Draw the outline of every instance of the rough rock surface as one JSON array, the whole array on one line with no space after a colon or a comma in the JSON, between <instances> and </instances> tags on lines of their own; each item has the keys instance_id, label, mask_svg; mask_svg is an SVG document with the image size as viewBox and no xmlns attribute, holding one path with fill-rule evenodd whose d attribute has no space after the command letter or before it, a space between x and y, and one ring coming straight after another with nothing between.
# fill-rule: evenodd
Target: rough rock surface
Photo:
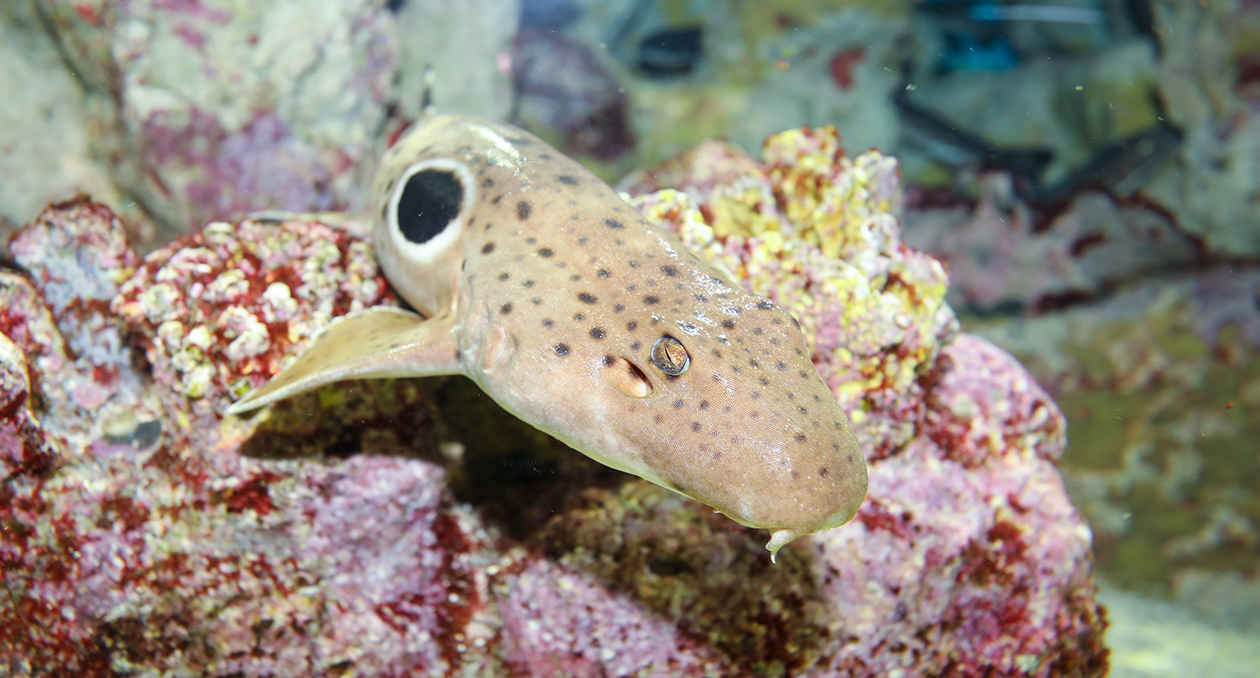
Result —
<instances>
[{"instance_id":1,"label":"rough rock surface","mask_svg":"<svg viewBox=\"0 0 1260 678\"><path fill-rule=\"evenodd\" d=\"M349 0L314 4L300 0L258 3L235 0L9 0L0 9L0 75L8 94L0 107L0 235L5 237L49 202L83 191L113 203L130 223L139 249L146 250L216 219L234 218L257 209L359 209L373 158L403 121L419 115L426 66L435 68L439 101L445 111L505 117L510 107L507 48L517 27L518 0L478 0L474 2Z\"/></svg>"},{"instance_id":2,"label":"rough rock surface","mask_svg":"<svg viewBox=\"0 0 1260 678\"><path fill-rule=\"evenodd\" d=\"M357 207L380 127L396 67L395 46L387 11L379 3L363 0L312 5L286 2L262 5L234 0L140 0L129 2L47 2L40 7L65 53L90 87L116 101L111 119L120 165L114 168L118 180L167 226L180 230L257 209L332 209Z\"/></svg>"},{"instance_id":3,"label":"rough rock surface","mask_svg":"<svg viewBox=\"0 0 1260 678\"><path fill-rule=\"evenodd\" d=\"M848 409L870 458L870 497L851 525L793 543L772 566L761 547L764 537L667 490L602 470L539 435L495 433L512 424L474 395L460 398L457 381L421 380L333 386L246 420L218 417L234 391L267 378L327 317L389 299L359 240L319 223L216 225L136 263L114 247L120 231L101 206L83 202L55 206L19 235L17 258L35 277L4 276L0 322L0 459L5 459L0 554L8 596L0 600L0 666L31 675L122 675L139 671L216 675L798 675L802 676L963 675L1102 676L1108 663L1090 571L1090 532L1068 500L1054 462L1063 449L1063 417L1013 358L983 339L960 333L943 296L947 280L939 263L899 242L896 164L874 152L847 159L834 130L784 132L768 140L763 164L724 146L707 146L663 172L686 190L650 192L634 199L641 209L755 290L792 308L815 341L815 362ZM133 340L101 371L74 337L122 328ZM62 388L74 378L100 383L106 401L80 409L31 394ZM68 249L84 262L84 304L61 298Z\"/></svg>"},{"instance_id":4,"label":"rough rock surface","mask_svg":"<svg viewBox=\"0 0 1260 678\"><path fill-rule=\"evenodd\" d=\"M1100 192L1082 193L1059 212L1048 217L1015 197L1009 175L987 174L977 178L979 195L974 204L938 205L906 210L906 242L943 260L949 268L951 285L948 300L959 308L984 313L1054 309L1106 295L1135 280L1147 279L1177 268L1194 268L1206 260L1200 241L1176 228L1164 214L1143 204L1126 204Z\"/></svg>"},{"instance_id":5,"label":"rough rock surface","mask_svg":"<svg viewBox=\"0 0 1260 678\"><path fill-rule=\"evenodd\" d=\"M90 152L98 132L91 124L87 98L80 85L66 68L53 41L41 28L35 14L33 1L4 2L0 9L0 82L4 83L4 97L0 99L0 240L6 240L16 228L32 219L50 202L81 193L90 193L96 197L124 208L127 201L118 201L121 195L113 186L102 163L92 158ZM120 209L129 216L137 210Z\"/></svg>"},{"instance_id":6,"label":"rough rock surface","mask_svg":"<svg viewBox=\"0 0 1260 678\"><path fill-rule=\"evenodd\" d=\"M1071 422L1073 445L1062 464L1070 492L1097 534L1100 566L1107 578L1128 589L1168 595L1198 613L1228 624L1255 618L1260 606L1260 580L1255 569L1260 550L1260 462L1253 442L1260 434L1256 413L1260 407L1260 267L1235 266L1228 269L1132 286L1111 298L1034 318L981 325L976 330L1014 352L1055 395Z\"/></svg>"}]
</instances>

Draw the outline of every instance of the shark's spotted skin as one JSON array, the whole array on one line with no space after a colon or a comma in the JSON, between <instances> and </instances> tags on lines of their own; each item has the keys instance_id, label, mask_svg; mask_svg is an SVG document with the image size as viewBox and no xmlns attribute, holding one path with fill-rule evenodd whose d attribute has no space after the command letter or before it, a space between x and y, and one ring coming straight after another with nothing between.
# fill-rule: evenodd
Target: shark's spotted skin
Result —
<instances>
[{"instance_id":1,"label":"shark's spotted skin","mask_svg":"<svg viewBox=\"0 0 1260 678\"><path fill-rule=\"evenodd\" d=\"M771 553L798 536L841 525L852 518L866 493L866 467L846 417L814 369L797 321L774 303L744 291L644 219L590 172L528 133L511 126L473 118L438 116L420 121L385 155L374 183L375 248L384 271L398 293L429 319L396 309L372 309L334 322L292 366L230 408L237 414L328 382L349 378L465 374L508 410L598 461L700 500L744 525L771 530Z\"/></svg>"}]
</instances>

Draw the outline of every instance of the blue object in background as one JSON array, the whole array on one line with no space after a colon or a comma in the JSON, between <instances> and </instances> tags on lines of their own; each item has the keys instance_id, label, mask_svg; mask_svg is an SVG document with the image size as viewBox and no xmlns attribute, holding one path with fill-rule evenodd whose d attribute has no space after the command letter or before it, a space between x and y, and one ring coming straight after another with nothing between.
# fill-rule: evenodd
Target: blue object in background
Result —
<instances>
[{"instance_id":1,"label":"blue object in background","mask_svg":"<svg viewBox=\"0 0 1260 678\"><path fill-rule=\"evenodd\" d=\"M1019 64L1019 56L1005 36L998 36L984 44L973 35L965 34L951 37L951 47L941 56L938 66L945 71L1004 71Z\"/></svg>"}]
</instances>

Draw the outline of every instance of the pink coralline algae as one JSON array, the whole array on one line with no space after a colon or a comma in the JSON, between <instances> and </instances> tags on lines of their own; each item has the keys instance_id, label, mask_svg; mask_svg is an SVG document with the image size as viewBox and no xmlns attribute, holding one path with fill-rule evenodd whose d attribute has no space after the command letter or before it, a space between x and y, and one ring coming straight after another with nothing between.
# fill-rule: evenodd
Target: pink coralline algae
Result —
<instances>
[{"instance_id":1,"label":"pink coralline algae","mask_svg":"<svg viewBox=\"0 0 1260 678\"><path fill-rule=\"evenodd\" d=\"M375 0L312 4L291 0L260 4L239 0L49 0L36 7L78 81L100 98L93 125L117 186L140 202L166 239L201 227L204 223L263 209L320 210L361 207L377 132L386 122L398 63L389 10Z\"/></svg>"},{"instance_id":2,"label":"pink coralline algae","mask_svg":"<svg viewBox=\"0 0 1260 678\"><path fill-rule=\"evenodd\" d=\"M601 161L613 161L634 148L635 138L629 124L629 103L623 86L601 60L600 54L561 32L527 27L519 33L512 46L513 78L517 110L516 123L550 130L564 140L563 151L578 156L589 156Z\"/></svg>"},{"instance_id":3,"label":"pink coralline algae","mask_svg":"<svg viewBox=\"0 0 1260 678\"><path fill-rule=\"evenodd\" d=\"M17 675L118 675L140 673L253 676L321 675L716 676L1100 676L1106 674L1105 623L1090 576L1091 534L1068 500L1054 462L1064 446L1063 415L1016 361L986 340L961 333L944 297L946 274L937 261L901 245L896 217L899 192L895 162L874 152L847 158L833 129L791 131L769 138L762 162L720 143L704 146L643 180L634 203L747 286L793 309L813 342L815 363L852 415L870 462L870 496L851 525L793 542L770 564L759 534L666 489L611 473L543 437L523 433L492 444L485 431L502 431L504 414L433 379L336 385L245 420L217 415L234 395L274 373L328 318L391 299L362 239L332 226L308 222L215 224L136 263L125 255L103 256L106 241L65 234L113 232L102 207L88 203L54 206L18 236L25 276L0 277L0 457L4 464L0 546L7 597L0 598L0 665ZM82 331L81 304L52 302L64 251L44 242L73 242L80 260L100 262L81 289L113 297L92 316L127 335L114 375L98 372L62 338ZM108 397L98 409L60 408L47 394L74 378L103 380Z\"/></svg>"}]
</instances>

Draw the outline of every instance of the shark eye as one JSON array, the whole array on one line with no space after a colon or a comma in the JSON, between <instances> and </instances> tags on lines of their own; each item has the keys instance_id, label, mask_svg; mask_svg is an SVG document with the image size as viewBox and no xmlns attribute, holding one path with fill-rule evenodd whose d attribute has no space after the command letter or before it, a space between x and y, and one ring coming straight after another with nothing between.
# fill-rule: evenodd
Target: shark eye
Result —
<instances>
[{"instance_id":1,"label":"shark eye","mask_svg":"<svg viewBox=\"0 0 1260 678\"><path fill-rule=\"evenodd\" d=\"M441 233L460 213L464 200L465 189L458 175L449 169L431 167L414 171L405 177L404 183L395 198L394 209L398 229L407 241L420 245L428 242Z\"/></svg>"},{"instance_id":2,"label":"shark eye","mask_svg":"<svg viewBox=\"0 0 1260 678\"><path fill-rule=\"evenodd\" d=\"M654 365L668 376L675 377L685 373L689 367L690 359L687 350L679 340L669 335L665 335L656 340L651 349L651 360Z\"/></svg>"}]
</instances>

